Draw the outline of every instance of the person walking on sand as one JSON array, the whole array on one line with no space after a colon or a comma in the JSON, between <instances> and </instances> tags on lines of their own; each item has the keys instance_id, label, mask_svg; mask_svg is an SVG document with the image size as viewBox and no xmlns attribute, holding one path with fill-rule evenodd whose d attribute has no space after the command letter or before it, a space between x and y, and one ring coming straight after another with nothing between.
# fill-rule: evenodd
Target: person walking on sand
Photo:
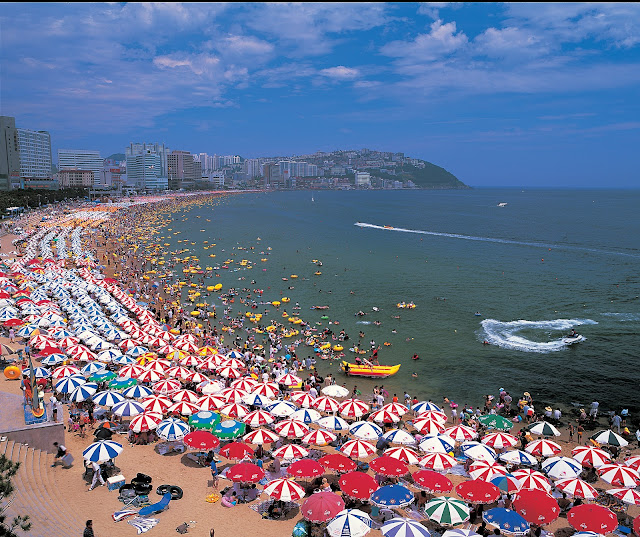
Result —
<instances>
[{"instance_id":1,"label":"person walking on sand","mask_svg":"<svg viewBox=\"0 0 640 537\"><path fill-rule=\"evenodd\" d=\"M95 537L94 530L93 532L92 520L88 520L87 519L85 528L83 533L83 537Z\"/></svg>"},{"instance_id":2,"label":"person walking on sand","mask_svg":"<svg viewBox=\"0 0 640 537\"><path fill-rule=\"evenodd\" d=\"M98 482L100 482L100 486L104 486L105 482L101 474L101 468L99 462L92 461L91 466L93 470L93 477L91 485L88 490L91 491L97 486Z\"/></svg>"}]
</instances>

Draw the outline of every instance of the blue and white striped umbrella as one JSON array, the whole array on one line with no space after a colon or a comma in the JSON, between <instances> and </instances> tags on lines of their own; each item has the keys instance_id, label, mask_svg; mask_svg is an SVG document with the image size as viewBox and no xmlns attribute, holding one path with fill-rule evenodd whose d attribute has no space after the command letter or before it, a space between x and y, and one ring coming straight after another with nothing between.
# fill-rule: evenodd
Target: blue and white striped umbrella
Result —
<instances>
[{"instance_id":1,"label":"blue and white striped umbrella","mask_svg":"<svg viewBox=\"0 0 640 537\"><path fill-rule=\"evenodd\" d=\"M72 402L81 402L86 400L96 393L98 386L96 383L87 383L79 386L74 389L70 394L69 400Z\"/></svg>"},{"instance_id":2,"label":"blue and white striped umbrella","mask_svg":"<svg viewBox=\"0 0 640 537\"><path fill-rule=\"evenodd\" d=\"M116 404L125 400L124 396L118 392L112 391L101 391L93 396L92 398L95 404L101 406L113 407Z\"/></svg>"},{"instance_id":3,"label":"blue and white striped umbrella","mask_svg":"<svg viewBox=\"0 0 640 537\"><path fill-rule=\"evenodd\" d=\"M417 414L420 414L429 411L433 411L444 412L440 407L429 401L421 401L412 407L412 411Z\"/></svg>"},{"instance_id":4,"label":"blue and white striped umbrella","mask_svg":"<svg viewBox=\"0 0 640 537\"><path fill-rule=\"evenodd\" d=\"M144 407L140 404L134 401L126 400L116 404L112 408L112 412L117 415L125 417L130 417L135 416L144 412Z\"/></svg>"},{"instance_id":5,"label":"blue and white striped umbrella","mask_svg":"<svg viewBox=\"0 0 640 537\"><path fill-rule=\"evenodd\" d=\"M21 337L30 337L33 332L39 328L33 324L28 325L24 326L17 331L17 335ZM3 310L4 315L7 319L3 319L0 315L0 321L9 319L13 317L13 314L9 312L4 313L7 310Z\"/></svg>"},{"instance_id":6,"label":"blue and white striped umbrella","mask_svg":"<svg viewBox=\"0 0 640 537\"><path fill-rule=\"evenodd\" d=\"M270 399L265 396L257 394L249 394L242 397L242 403L252 406L267 406L275 402L271 399Z\"/></svg>"},{"instance_id":7,"label":"blue and white striped umbrella","mask_svg":"<svg viewBox=\"0 0 640 537\"><path fill-rule=\"evenodd\" d=\"M478 537L478 534L474 531L470 529L459 528L456 528L445 531L442 535L442 537Z\"/></svg>"},{"instance_id":8,"label":"blue and white striped umbrella","mask_svg":"<svg viewBox=\"0 0 640 537\"><path fill-rule=\"evenodd\" d=\"M419 522L408 518L394 518L384 523L384 524L380 529L385 537L430 537L430 533L428 529Z\"/></svg>"},{"instance_id":9,"label":"blue and white striped umbrella","mask_svg":"<svg viewBox=\"0 0 640 537\"><path fill-rule=\"evenodd\" d=\"M86 379L84 377L74 376L70 376L64 378L55 384L55 391L59 393L69 393L73 391L77 387L86 383Z\"/></svg>"},{"instance_id":10,"label":"blue and white striped umbrella","mask_svg":"<svg viewBox=\"0 0 640 537\"><path fill-rule=\"evenodd\" d=\"M158 436L168 441L180 440L190 432L189 426L180 420L175 418L167 418L159 423L156 429Z\"/></svg>"},{"instance_id":11,"label":"blue and white striped umbrella","mask_svg":"<svg viewBox=\"0 0 640 537\"><path fill-rule=\"evenodd\" d=\"M112 363L116 364L117 365L132 365L136 363L136 359L130 356L122 355L116 357L112 359Z\"/></svg>"},{"instance_id":12,"label":"blue and white striped umbrella","mask_svg":"<svg viewBox=\"0 0 640 537\"><path fill-rule=\"evenodd\" d=\"M294 404L287 401L277 401L264 407L264 410L270 413L275 416L280 417L287 417L294 413L299 408Z\"/></svg>"},{"instance_id":13,"label":"blue and white striped umbrella","mask_svg":"<svg viewBox=\"0 0 640 537\"><path fill-rule=\"evenodd\" d=\"M53 333L53 337L57 339L61 339L74 335L69 330L65 329L58 329Z\"/></svg>"},{"instance_id":14,"label":"blue and white striped umbrella","mask_svg":"<svg viewBox=\"0 0 640 537\"><path fill-rule=\"evenodd\" d=\"M406 431L401 429L393 429L388 431L381 436L388 441L394 443L406 445L412 445L416 443L416 441L414 437Z\"/></svg>"},{"instance_id":15,"label":"blue and white striped umbrella","mask_svg":"<svg viewBox=\"0 0 640 537\"><path fill-rule=\"evenodd\" d=\"M83 451L83 458L88 461L95 462L107 461L116 457L122 452L123 448L121 444L110 440L105 440L93 443Z\"/></svg>"},{"instance_id":16,"label":"blue and white striped umbrella","mask_svg":"<svg viewBox=\"0 0 640 537\"><path fill-rule=\"evenodd\" d=\"M97 358L101 361L107 363L112 361L116 358L123 355L119 350L110 348L111 349L105 349L98 353Z\"/></svg>"},{"instance_id":17,"label":"blue and white striped umbrella","mask_svg":"<svg viewBox=\"0 0 640 537\"><path fill-rule=\"evenodd\" d=\"M290 417L292 419L298 420L308 424L313 423L321 419L321 414L314 409L306 409L302 408L294 412Z\"/></svg>"},{"instance_id":18,"label":"blue and white striped umbrella","mask_svg":"<svg viewBox=\"0 0 640 537\"><path fill-rule=\"evenodd\" d=\"M352 424L349 428L350 433L360 439L367 440L377 440L382 433L382 429L377 425L371 422L365 421L360 421Z\"/></svg>"},{"instance_id":19,"label":"blue and white striped umbrella","mask_svg":"<svg viewBox=\"0 0 640 537\"><path fill-rule=\"evenodd\" d=\"M90 376L95 373L106 370L106 366L103 364L98 362L92 361L82 368L81 371L82 374Z\"/></svg>"},{"instance_id":20,"label":"blue and white striped umbrella","mask_svg":"<svg viewBox=\"0 0 640 537\"><path fill-rule=\"evenodd\" d=\"M55 366L60 364L67 360L68 358L65 354L55 353L47 356L41 360L41 363L46 366Z\"/></svg>"},{"instance_id":21,"label":"blue and white striped umbrella","mask_svg":"<svg viewBox=\"0 0 640 537\"><path fill-rule=\"evenodd\" d=\"M558 457L552 457L546 460L542 464L542 471L546 473L550 477L554 479L567 478L573 478L578 476L582 470L582 465L572 458L560 456Z\"/></svg>"},{"instance_id":22,"label":"blue and white striped umbrella","mask_svg":"<svg viewBox=\"0 0 640 537\"><path fill-rule=\"evenodd\" d=\"M136 346L129 349L126 353L127 355L135 358L136 357L140 356L148 352L148 349L144 347L140 346Z\"/></svg>"},{"instance_id":23,"label":"blue and white striped umbrella","mask_svg":"<svg viewBox=\"0 0 640 537\"><path fill-rule=\"evenodd\" d=\"M338 416L327 416L317 421L317 424L321 427L331 430L338 431L349 431L349 423L342 418Z\"/></svg>"},{"instance_id":24,"label":"blue and white striped umbrella","mask_svg":"<svg viewBox=\"0 0 640 537\"><path fill-rule=\"evenodd\" d=\"M145 386L139 385L135 385L137 386L132 386L123 391L122 394L126 397L130 399L137 399L149 396L153 394L153 391L149 388Z\"/></svg>"},{"instance_id":25,"label":"blue and white striped umbrella","mask_svg":"<svg viewBox=\"0 0 640 537\"><path fill-rule=\"evenodd\" d=\"M517 465L534 465L538 462L536 458L530 454L520 450L510 450L499 455L499 459L504 462Z\"/></svg>"},{"instance_id":26,"label":"blue and white striped umbrella","mask_svg":"<svg viewBox=\"0 0 640 537\"><path fill-rule=\"evenodd\" d=\"M468 441L461 444L460 448L462 453L467 457L472 459L475 461L479 461L492 462L496 460L498 456L495 451L490 446L474 441Z\"/></svg>"},{"instance_id":27,"label":"blue and white striped umbrella","mask_svg":"<svg viewBox=\"0 0 640 537\"><path fill-rule=\"evenodd\" d=\"M235 350L230 352L226 355L227 360L228 359L243 359L244 357L244 355L238 351Z\"/></svg>"},{"instance_id":28,"label":"blue and white striped umbrella","mask_svg":"<svg viewBox=\"0 0 640 537\"><path fill-rule=\"evenodd\" d=\"M369 515L364 512L357 509L345 509L337 514L327 525L326 530L331 537L362 537L371 531L372 521Z\"/></svg>"},{"instance_id":29,"label":"blue and white striped umbrella","mask_svg":"<svg viewBox=\"0 0 640 537\"><path fill-rule=\"evenodd\" d=\"M438 453L448 453L454 450L456 442L448 436L441 434L436 435L427 435L420 441L419 448L423 451L429 453L435 452Z\"/></svg>"},{"instance_id":30,"label":"blue and white striped umbrella","mask_svg":"<svg viewBox=\"0 0 640 537\"><path fill-rule=\"evenodd\" d=\"M42 378L48 378L51 374L51 373L47 368L43 367L35 367L33 371L34 373L35 378L39 379ZM29 368L27 368L22 370L22 374L28 376L30 376L31 372Z\"/></svg>"}]
</instances>

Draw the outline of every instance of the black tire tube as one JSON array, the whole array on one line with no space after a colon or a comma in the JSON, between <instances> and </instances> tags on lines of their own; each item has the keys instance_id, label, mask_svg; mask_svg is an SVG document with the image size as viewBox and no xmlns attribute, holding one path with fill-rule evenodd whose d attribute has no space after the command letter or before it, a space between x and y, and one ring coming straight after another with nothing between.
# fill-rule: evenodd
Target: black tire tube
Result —
<instances>
[{"instance_id":1,"label":"black tire tube","mask_svg":"<svg viewBox=\"0 0 640 537\"><path fill-rule=\"evenodd\" d=\"M152 486L150 485L140 485L135 487L136 496L137 495L148 495L148 493L152 491Z\"/></svg>"},{"instance_id":2,"label":"black tire tube","mask_svg":"<svg viewBox=\"0 0 640 537\"><path fill-rule=\"evenodd\" d=\"M183 490L178 486L170 486L169 491L171 494L171 499L175 501L176 500L180 500L183 496Z\"/></svg>"},{"instance_id":3,"label":"black tire tube","mask_svg":"<svg viewBox=\"0 0 640 537\"><path fill-rule=\"evenodd\" d=\"M135 489L135 486L132 484L127 484L123 485L119 488L119 492L120 494L125 490L131 490Z\"/></svg>"},{"instance_id":4,"label":"black tire tube","mask_svg":"<svg viewBox=\"0 0 640 537\"><path fill-rule=\"evenodd\" d=\"M142 473L138 473L135 479L135 480L146 484L150 484L152 482L152 478L151 477L147 475Z\"/></svg>"},{"instance_id":5,"label":"black tire tube","mask_svg":"<svg viewBox=\"0 0 640 537\"><path fill-rule=\"evenodd\" d=\"M156 492L158 495L163 496L168 492L170 491L171 486L169 485L161 485L157 487Z\"/></svg>"}]
</instances>

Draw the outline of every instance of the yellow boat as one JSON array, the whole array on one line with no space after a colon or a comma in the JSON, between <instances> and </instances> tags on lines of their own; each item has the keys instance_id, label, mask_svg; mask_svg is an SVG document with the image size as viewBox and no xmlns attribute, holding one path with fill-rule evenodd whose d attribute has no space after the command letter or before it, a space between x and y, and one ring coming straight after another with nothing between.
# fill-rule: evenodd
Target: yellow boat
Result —
<instances>
[{"instance_id":1,"label":"yellow boat","mask_svg":"<svg viewBox=\"0 0 640 537\"><path fill-rule=\"evenodd\" d=\"M397 373L401 366L401 363L393 366L383 366L375 365L371 366L363 365L359 365L342 361L341 368L347 375L354 376L376 378L383 378L391 376Z\"/></svg>"}]
</instances>

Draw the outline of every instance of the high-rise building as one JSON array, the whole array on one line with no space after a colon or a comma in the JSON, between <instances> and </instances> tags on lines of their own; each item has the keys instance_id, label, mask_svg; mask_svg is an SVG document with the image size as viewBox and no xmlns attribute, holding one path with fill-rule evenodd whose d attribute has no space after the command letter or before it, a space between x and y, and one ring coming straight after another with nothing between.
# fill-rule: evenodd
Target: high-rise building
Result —
<instances>
[{"instance_id":1,"label":"high-rise building","mask_svg":"<svg viewBox=\"0 0 640 537\"><path fill-rule=\"evenodd\" d=\"M171 150L163 144L157 143L130 143L129 147L125 148L125 155L126 157L143 154L144 153L152 153L160 155L161 159L161 168L160 177L167 177L167 157Z\"/></svg>"},{"instance_id":2,"label":"high-rise building","mask_svg":"<svg viewBox=\"0 0 640 537\"><path fill-rule=\"evenodd\" d=\"M129 182L134 184L136 189L148 191L166 190L168 187L168 179L163 174L162 155L148 151L143 153L127 156L127 177Z\"/></svg>"},{"instance_id":3,"label":"high-rise building","mask_svg":"<svg viewBox=\"0 0 640 537\"><path fill-rule=\"evenodd\" d=\"M88 170L94 172L92 187L100 187L103 175L103 168L104 160L100 155L100 151L90 150L82 150L58 149L58 166L59 170L67 169Z\"/></svg>"},{"instance_id":4,"label":"high-rise building","mask_svg":"<svg viewBox=\"0 0 640 537\"><path fill-rule=\"evenodd\" d=\"M20 177L27 178L50 179L52 175L51 137L48 131L36 131L17 127L20 164Z\"/></svg>"},{"instance_id":5,"label":"high-rise building","mask_svg":"<svg viewBox=\"0 0 640 537\"><path fill-rule=\"evenodd\" d=\"M20 187L20 161L19 154L18 133L15 124L15 117L0 116L0 190L7 190Z\"/></svg>"},{"instance_id":6,"label":"high-rise building","mask_svg":"<svg viewBox=\"0 0 640 537\"><path fill-rule=\"evenodd\" d=\"M366 172L356 172L355 177L355 185L358 186L363 187L367 187L371 185L371 177L370 173Z\"/></svg>"},{"instance_id":7,"label":"high-rise building","mask_svg":"<svg viewBox=\"0 0 640 537\"><path fill-rule=\"evenodd\" d=\"M244 172L247 179L253 179L261 176L261 168L259 159L247 159L244 163Z\"/></svg>"},{"instance_id":8,"label":"high-rise building","mask_svg":"<svg viewBox=\"0 0 640 537\"><path fill-rule=\"evenodd\" d=\"M168 184L169 189L175 190L193 188L197 182L201 180L202 174L201 162L195 161L192 154L186 151L174 150L167 156Z\"/></svg>"},{"instance_id":9,"label":"high-rise building","mask_svg":"<svg viewBox=\"0 0 640 537\"><path fill-rule=\"evenodd\" d=\"M94 176L94 172L90 170L68 169L63 169L58 171L59 183L61 188L76 188L80 187L85 188L93 187Z\"/></svg>"}]
</instances>

